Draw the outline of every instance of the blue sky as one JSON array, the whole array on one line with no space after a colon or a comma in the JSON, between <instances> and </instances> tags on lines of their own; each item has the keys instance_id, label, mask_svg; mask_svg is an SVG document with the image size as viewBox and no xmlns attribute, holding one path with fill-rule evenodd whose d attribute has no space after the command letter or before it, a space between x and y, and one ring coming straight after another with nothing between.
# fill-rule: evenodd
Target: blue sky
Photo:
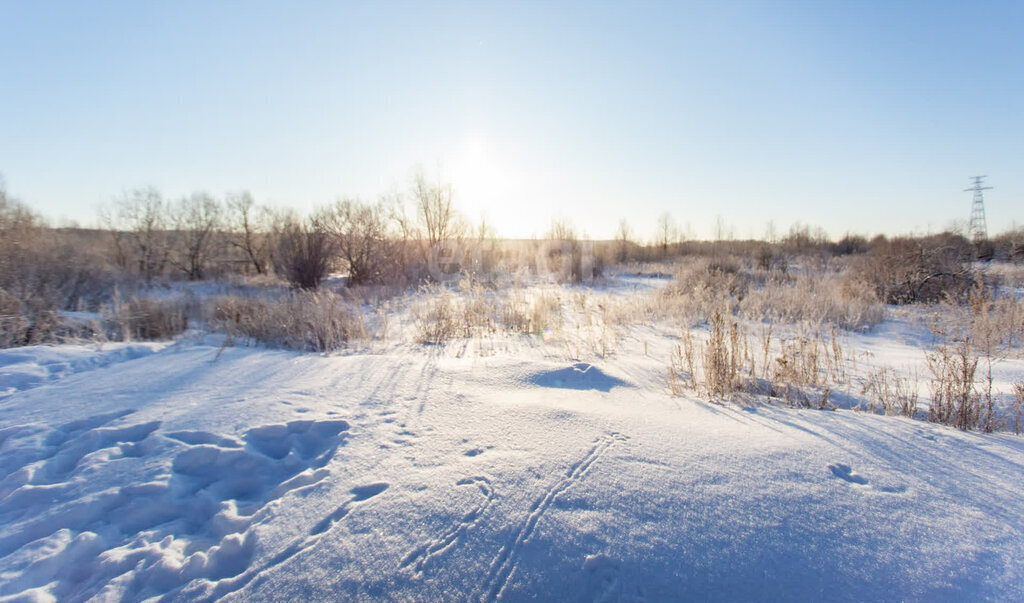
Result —
<instances>
[{"instance_id":1,"label":"blue sky","mask_svg":"<svg viewBox=\"0 0 1024 603\"><path fill-rule=\"evenodd\" d=\"M736 237L762 236L769 221L781 232L797 221L823 227L835 237L847 232L932 232L969 216L968 177L984 172L996 188L986 195L990 232L1024 220L1024 2L547 2L387 3L301 2L68 2L0 0L0 169L11 193L53 219L93 223L97 208L130 187L153 185L172 198L200 189L217 194L247 188L261 202L307 210L343 196L372 200L384 193L405 191L417 166L454 184L458 205L475 221L483 212L503 236L541 235L552 218L568 218L593 237L610 237L622 217L643 237L651 236L658 215L667 211L695 237L710 237L717 215L725 219Z\"/></svg>"}]
</instances>

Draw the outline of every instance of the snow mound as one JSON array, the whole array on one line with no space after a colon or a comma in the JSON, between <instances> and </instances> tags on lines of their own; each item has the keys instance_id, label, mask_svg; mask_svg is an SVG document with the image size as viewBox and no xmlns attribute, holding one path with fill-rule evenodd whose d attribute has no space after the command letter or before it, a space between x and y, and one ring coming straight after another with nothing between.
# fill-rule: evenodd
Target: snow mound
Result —
<instances>
[{"instance_id":1,"label":"snow mound","mask_svg":"<svg viewBox=\"0 0 1024 603\"><path fill-rule=\"evenodd\" d=\"M608 393L614 387L630 386L627 382L606 374L596 367L587 363L577 363L569 367L537 373L527 378L528 382L534 385L551 388L560 388L578 390L596 390Z\"/></svg>"},{"instance_id":2,"label":"snow mound","mask_svg":"<svg viewBox=\"0 0 1024 603\"><path fill-rule=\"evenodd\" d=\"M110 344L104 349L98 349L93 346L79 345L45 346L31 346L0 351L0 400L15 393L50 383L71 375L150 355L166 347L168 343L136 343L134 344Z\"/></svg>"}]
</instances>

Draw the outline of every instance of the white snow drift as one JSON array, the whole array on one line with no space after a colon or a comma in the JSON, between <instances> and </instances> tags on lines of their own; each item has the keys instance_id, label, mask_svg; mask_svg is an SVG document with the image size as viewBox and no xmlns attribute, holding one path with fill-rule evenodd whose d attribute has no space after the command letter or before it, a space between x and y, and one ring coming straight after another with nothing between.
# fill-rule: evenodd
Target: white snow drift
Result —
<instances>
[{"instance_id":1,"label":"white snow drift","mask_svg":"<svg viewBox=\"0 0 1024 603\"><path fill-rule=\"evenodd\" d=\"M748 408L670 397L663 388L664 363L625 344L618 356L591 364L560 359L539 343L508 354L456 357L444 347L393 347L382 353L324 356L250 348L226 349L197 342L93 351L68 345L3 352L0 408L0 595L25 600L177 600L468 599L639 600L698 599L952 600L1024 598L1024 440L1008 435L963 433L924 422L845 411L794 410L771 405Z\"/></svg>"}]
</instances>

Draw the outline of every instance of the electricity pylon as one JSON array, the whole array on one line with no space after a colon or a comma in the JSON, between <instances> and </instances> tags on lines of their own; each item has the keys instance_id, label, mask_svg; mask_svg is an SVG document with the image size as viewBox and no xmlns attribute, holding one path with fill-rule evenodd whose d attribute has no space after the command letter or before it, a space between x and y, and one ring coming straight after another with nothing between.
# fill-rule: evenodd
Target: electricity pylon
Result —
<instances>
[{"instance_id":1,"label":"electricity pylon","mask_svg":"<svg viewBox=\"0 0 1024 603\"><path fill-rule=\"evenodd\" d=\"M982 191L994 188L990 186L983 186L984 180L987 176L982 175L971 178L973 185L971 188L964 189L964 191L973 192L973 197L971 213L969 225L969 233L973 242L979 242L987 239L987 229L984 205L983 195Z\"/></svg>"}]
</instances>

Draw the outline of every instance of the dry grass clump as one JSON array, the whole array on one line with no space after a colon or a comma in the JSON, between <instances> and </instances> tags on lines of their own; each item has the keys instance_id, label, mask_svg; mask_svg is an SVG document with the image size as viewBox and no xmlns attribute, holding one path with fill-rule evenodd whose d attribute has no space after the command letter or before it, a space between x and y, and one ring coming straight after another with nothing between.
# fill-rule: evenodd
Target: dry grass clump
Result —
<instances>
[{"instance_id":1,"label":"dry grass clump","mask_svg":"<svg viewBox=\"0 0 1024 603\"><path fill-rule=\"evenodd\" d=\"M709 320L713 309L727 308L728 312L750 320L783 323L831 324L847 330L867 330L884 320L884 305L872 288L849 278L833 266L819 265L807 266L797 273L770 268L754 268L735 259L699 259L677 268L673 282L659 293L656 314L671 316L688 325L704 324Z\"/></svg>"},{"instance_id":2,"label":"dry grass clump","mask_svg":"<svg viewBox=\"0 0 1024 603\"><path fill-rule=\"evenodd\" d=\"M675 271L670 288L675 289L680 292L691 293L698 291L708 291L711 297L722 298L741 298L745 295L751 284L751 276L749 271L743 269L741 264L738 260L730 258L720 259L713 259L701 258L689 263L680 265Z\"/></svg>"},{"instance_id":3,"label":"dry grass clump","mask_svg":"<svg viewBox=\"0 0 1024 603\"><path fill-rule=\"evenodd\" d=\"M946 341L955 342L971 336L983 355L1001 358L1015 353L1024 348L1024 300L1010 291L1003 290L991 283L985 283L979 274L962 304L950 299L934 307L936 311L929 325L935 334Z\"/></svg>"},{"instance_id":4,"label":"dry grass clump","mask_svg":"<svg viewBox=\"0 0 1024 603\"><path fill-rule=\"evenodd\" d=\"M813 276L801 275L790 281L770 280L761 287L751 289L739 304L740 314L749 319L788 323L810 322L816 324L829 323L846 330L867 330L882 322L884 318L884 305L870 288L853 286L845 279L835 274L817 274Z\"/></svg>"},{"instance_id":5,"label":"dry grass clump","mask_svg":"<svg viewBox=\"0 0 1024 603\"><path fill-rule=\"evenodd\" d=\"M111 304L103 310L104 322L113 338L125 341L138 340L161 340L170 339L188 329L188 304L182 299L163 299L148 297L133 297L122 303L116 294Z\"/></svg>"},{"instance_id":6,"label":"dry grass clump","mask_svg":"<svg viewBox=\"0 0 1024 603\"><path fill-rule=\"evenodd\" d=\"M828 332L819 327L804 329L802 333L792 338L779 338L777 353L772 349L770 328L762 336L762 348L765 358L762 368L762 386L769 395L784 398L791 406L823 409L832 408L829 398L833 387L847 381L845 356L843 348L835 330Z\"/></svg>"},{"instance_id":7,"label":"dry grass clump","mask_svg":"<svg viewBox=\"0 0 1024 603\"><path fill-rule=\"evenodd\" d=\"M968 333L983 347L982 352L989 356L1009 352L1012 348L1024 345L1024 300L1012 294L998 294L995 288L985 284L979 276L968 293L966 307L967 311Z\"/></svg>"},{"instance_id":8,"label":"dry grass clump","mask_svg":"<svg viewBox=\"0 0 1024 603\"><path fill-rule=\"evenodd\" d=\"M773 340L773 324L762 325L760 335L754 342L737 318L724 310L711 313L707 338L697 343L691 330L684 330L681 344L673 350L668 367L668 384L671 394L680 395L686 386L711 399L727 398L736 393L750 393L785 399L791 406L807 408L832 408L829 399L832 386L846 381L846 362L841 344L833 330L831 337L819 329L796 337Z\"/></svg>"},{"instance_id":9,"label":"dry grass clump","mask_svg":"<svg viewBox=\"0 0 1024 603\"><path fill-rule=\"evenodd\" d=\"M746 294L750 284L750 278L735 261L714 261L704 258L699 258L691 262L680 266L675 271L672 282L657 294L656 315L669 316L689 326L706 323L716 309L727 308L730 315L734 311L737 303Z\"/></svg>"},{"instance_id":10,"label":"dry grass clump","mask_svg":"<svg viewBox=\"0 0 1024 603\"><path fill-rule=\"evenodd\" d=\"M505 330L511 333L515 333L539 335L552 328L561 324L562 301L558 294L549 290L540 290L529 294L517 290L499 301L498 307L500 323Z\"/></svg>"},{"instance_id":11,"label":"dry grass clump","mask_svg":"<svg viewBox=\"0 0 1024 603\"><path fill-rule=\"evenodd\" d=\"M213 297L205 306L206 324L213 330L223 332L232 338L240 337L270 345L299 350L327 352L343 348L352 340L363 339L367 336L366 324L359 309L330 291L296 291L274 300L234 296Z\"/></svg>"},{"instance_id":12,"label":"dry grass clump","mask_svg":"<svg viewBox=\"0 0 1024 603\"><path fill-rule=\"evenodd\" d=\"M708 396L721 397L741 389L743 382L741 373L747 356L748 349L745 336L741 333L737 321L729 319L728 326L725 315L721 311L715 311L710 319L710 333L702 349L704 388Z\"/></svg>"},{"instance_id":13,"label":"dry grass clump","mask_svg":"<svg viewBox=\"0 0 1024 603\"><path fill-rule=\"evenodd\" d=\"M987 433L1004 427L1003 413L1008 410L999 403L999 393L995 391L994 366L1011 356L1019 355L1024 341L1024 302L1011 292L1002 292L978 275L961 304L951 300L939 306L932 328L944 343L926 356L931 374L932 408L929 414L929 420L966 430L979 429Z\"/></svg>"},{"instance_id":14,"label":"dry grass clump","mask_svg":"<svg viewBox=\"0 0 1024 603\"><path fill-rule=\"evenodd\" d=\"M424 299L413 307L413 318L416 329L417 339L420 343L441 344L452 339L468 336L467 322L463 318L460 309L460 302L444 287L429 288L423 287L419 293Z\"/></svg>"},{"instance_id":15,"label":"dry grass clump","mask_svg":"<svg viewBox=\"0 0 1024 603\"><path fill-rule=\"evenodd\" d=\"M86 320L64 317L51 306L38 300L20 302L14 297L0 290L0 347L8 347L70 341L93 340L97 341L116 340L126 341L137 340L163 340L170 339L186 330L189 323L189 305L180 299L161 299L146 297L133 297L123 302L116 293L111 302L103 307L99 318Z\"/></svg>"},{"instance_id":16,"label":"dry grass clump","mask_svg":"<svg viewBox=\"0 0 1024 603\"><path fill-rule=\"evenodd\" d=\"M956 427L962 430L971 430L978 426L981 416L981 398L975 387L975 375L977 370L979 359L974 350L972 340L968 336L955 346L947 345L940 345L935 352L926 354L928 367L932 377L929 385L932 399L929 411L929 420L935 422Z\"/></svg>"},{"instance_id":17,"label":"dry grass clump","mask_svg":"<svg viewBox=\"0 0 1024 603\"><path fill-rule=\"evenodd\" d=\"M417 341L421 343L440 344L455 339L490 336L500 333L525 334L540 334L559 323L562 310L562 298L554 292L544 289L528 292L518 288L507 291L490 291L471 279L465 279L458 284L461 293L457 295L442 285L429 285L419 288L417 299L412 308L412 315Z\"/></svg>"},{"instance_id":18,"label":"dry grass clump","mask_svg":"<svg viewBox=\"0 0 1024 603\"><path fill-rule=\"evenodd\" d=\"M34 343L33 328L34 321L22 310L22 305L16 297L0 288L0 349L22 345L30 345Z\"/></svg>"},{"instance_id":19,"label":"dry grass clump","mask_svg":"<svg viewBox=\"0 0 1024 603\"><path fill-rule=\"evenodd\" d=\"M919 397L917 380L900 376L888 368L881 368L869 374L863 389L862 394L866 395L868 403L866 409L862 404L861 409L873 413L879 408L887 415L899 415L915 419L917 415Z\"/></svg>"},{"instance_id":20,"label":"dry grass clump","mask_svg":"<svg viewBox=\"0 0 1024 603\"><path fill-rule=\"evenodd\" d=\"M1013 427L1015 435L1020 435L1024 429L1024 382L1018 382L1013 385L1013 397L1011 407L1013 422Z\"/></svg>"}]
</instances>

